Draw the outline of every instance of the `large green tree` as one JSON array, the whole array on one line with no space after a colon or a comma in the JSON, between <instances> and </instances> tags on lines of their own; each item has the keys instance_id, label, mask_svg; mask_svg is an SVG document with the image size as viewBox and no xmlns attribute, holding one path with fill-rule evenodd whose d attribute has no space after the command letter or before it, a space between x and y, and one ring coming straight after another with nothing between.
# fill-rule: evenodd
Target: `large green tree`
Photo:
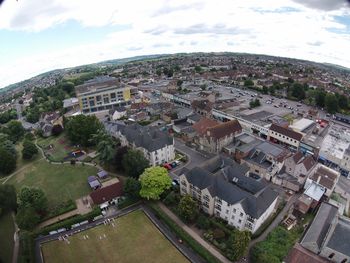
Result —
<instances>
[{"instance_id":1,"label":"large green tree","mask_svg":"<svg viewBox=\"0 0 350 263\"><path fill-rule=\"evenodd\" d=\"M197 217L199 213L199 209L198 206L197 201L193 199L190 195L184 195L180 200L178 207L178 210L181 217L187 222L193 222Z\"/></svg>"},{"instance_id":2,"label":"large green tree","mask_svg":"<svg viewBox=\"0 0 350 263\"><path fill-rule=\"evenodd\" d=\"M69 138L74 144L79 144L85 146L89 146L94 144L94 141L92 140L93 134L97 134L100 129L102 129L102 125L97 118L93 115L89 116L83 115L79 115L74 117L69 120L66 126L66 130Z\"/></svg>"},{"instance_id":3,"label":"large green tree","mask_svg":"<svg viewBox=\"0 0 350 263\"><path fill-rule=\"evenodd\" d=\"M100 159L102 163L110 163L112 162L115 155L115 144L112 137L109 135L103 130L99 130L98 134L93 134L92 139L97 146L97 151L99 154L99 159Z\"/></svg>"},{"instance_id":4,"label":"large green tree","mask_svg":"<svg viewBox=\"0 0 350 263\"><path fill-rule=\"evenodd\" d=\"M157 167L152 167L145 169L145 170L140 177L141 186L140 195L142 197L147 199L158 200L163 192L167 190L171 187L171 179L166 169L162 167L156 166Z\"/></svg>"},{"instance_id":5,"label":"large green tree","mask_svg":"<svg viewBox=\"0 0 350 263\"><path fill-rule=\"evenodd\" d=\"M11 140L15 142L19 140L24 134L25 131L23 127L21 122L15 120L11 120L7 125L8 130L9 134Z\"/></svg>"},{"instance_id":6,"label":"large green tree","mask_svg":"<svg viewBox=\"0 0 350 263\"><path fill-rule=\"evenodd\" d=\"M48 204L48 202L47 198L45 194L41 189L33 187L23 187L20 191L19 196L18 194L19 206L20 208L29 207L33 207L37 213L42 214L46 212Z\"/></svg>"},{"instance_id":7,"label":"large green tree","mask_svg":"<svg viewBox=\"0 0 350 263\"><path fill-rule=\"evenodd\" d=\"M20 229L28 230L32 230L39 222L40 220L40 216L38 215L33 207L20 207L16 216L16 221Z\"/></svg>"},{"instance_id":8,"label":"large green tree","mask_svg":"<svg viewBox=\"0 0 350 263\"><path fill-rule=\"evenodd\" d=\"M330 93L328 93L325 98L325 105L327 112L328 112L332 114L336 113L338 110L338 101L335 95Z\"/></svg>"},{"instance_id":9,"label":"large green tree","mask_svg":"<svg viewBox=\"0 0 350 263\"><path fill-rule=\"evenodd\" d=\"M140 181L139 181L135 179L130 177L129 179L128 177L124 185L123 189L125 194L130 197L136 199L138 199L140 196L141 185Z\"/></svg>"},{"instance_id":10,"label":"large green tree","mask_svg":"<svg viewBox=\"0 0 350 263\"><path fill-rule=\"evenodd\" d=\"M8 174L14 171L16 167L16 157L9 151L0 146L0 174Z\"/></svg>"},{"instance_id":11,"label":"large green tree","mask_svg":"<svg viewBox=\"0 0 350 263\"><path fill-rule=\"evenodd\" d=\"M149 161L145 158L142 152L138 150L129 149L127 153L123 155L122 165L124 170L128 176L135 178L139 178L139 177L149 165Z\"/></svg>"},{"instance_id":12,"label":"large green tree","mask_svg":"<svg viewBox=\"0 0 350 263\"><path fill-rule=\"evenodd\" d=\"M32 159L33 156L38 153L38 150L36 146L33 142L28 140L24 140L23 145L22 154L22 158L27 160Z\"/></svg>"},{"instance_id":13,"label":"large green tree","mask_svg":"<svg viewBox=\"0 0 350 263\"><path fill-rule=\"evenodd\" d=\"M15 187L12 185L4 184L6 185L0 185L0 210L5 211L7 211L12 210L12 211L16 210L17 206L17 196Z\"/></svg>"}]
</instances>

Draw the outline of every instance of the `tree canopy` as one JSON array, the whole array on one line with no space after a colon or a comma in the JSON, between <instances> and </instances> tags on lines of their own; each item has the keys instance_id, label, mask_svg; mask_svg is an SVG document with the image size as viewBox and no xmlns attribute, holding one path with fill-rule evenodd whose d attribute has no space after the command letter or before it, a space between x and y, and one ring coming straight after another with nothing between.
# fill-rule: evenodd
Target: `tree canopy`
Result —
<instances>
[{"instance_id":1,"label":"tree canopy","mask_svg":"<svg viewBox=\"0 0 350 263\"><path fill-rule=\"evenodd\" d=\"M141 185L140 181L139 181L135 179L130 177L129 179L128 177L124 185L123 189L125 194L130 197L136 199L138 199L140 196Z\"/></svg>"},{"instance_id":2,"label":"tree canopy","mask_svg":"<svg viewBox=\"0 0 350 263\"><path fill-rule=\"evenodd\" d=\"M18 195L19 204L19 208L30 207L34 208L37 213L42 214L47 211L46 210L48 205L48 201L45 194L41 189L32 187L23 187Z\"/></svg>"},{"instance_id":3,"label":"tree canopy","mask_svg":"<svg viewBox=\"0 0 350 263\"><path fill-rule=\"evenodd\" d=\"M180 200L180 202L178 206L178 210L180 215L184 220L188 222L192 222L197 218L199 211L198 205L196 201L189 195L184 195Z\"/></svg>"},{"instance_id":4,"label":"tree canopy","mask_svg":"<svg viewBox=\"0 0 350 263\"><path fill-rule=\"evenodd\" d=\"M72 143L77 144L79 144L83 146L90 146L95 144L95 142L91 139L93 138L93 134L97 134L100 129L102 129L102 125L97 118L93 115L89 116L83 115L77 115L79 116L72 117L68 122L66 126L66 128L67 134Z\"/></svg>"},{"instance_id":5,"label":"tree canopy","mask_svg":"<svg viewBox=\"0 0 350 263\"><path fill-rule=\"evenodd\" d=\"M156 167L152 167L145 169L145 170L140 177L140 178L141 185L140 196L149 200L149 199L158 200L163 192L171 187L171 179L168 174L168 172L165 168L157 166Z\"/></svg>"},{"instance_id":6,"label":"tree canopy","mask_svg":"<svg viewBox=\"0 0 350 263\"><path fill-rule=\"evenodd\" d=\"M38 153L38 150L36 146L33 142L28 140L24 140L23 145L22 154L22 158L27 160L32 159L33 156Z\"/></svg>"},{"instance_id":7,"label":"tree canopy","mask_svg":"<svg viewBox=\"0 0 350 263\"><path fill-rule=\"evenodd\" d=\"M97 151L99 154L99 159L100 159L102 163L110 163L112 162L115 155L115 150L114 148L115 144L112 137L105 132L103 129L99 130L97 134L92 135L92 139L97 146Z\"/></svg>"},{"instance_id":8,"label":"tree canopy","mask_svg":"<svg viewBox=\"0 0 350 263\"><path fill-rule=\"evenodd\" d=\"M124 170L128 176L135 178L139 178L139 177L149 165L149 161L145 158L142 152L138 150L129 149L127 153L123 155L122 165Z\"/></svg>"},{"instance_id":9,"label":"tree canopy","mask_svg":"<svg viewBox=\"0 0 350 263\"><path fill-rule=\"evenodd\" d=\"M9 136L12 141L15 142L19 140L23 136L25 131L23 127L21 122L15 120L11 120L7 125L8 131Z\"/></svg>"},{"instance_id":10,"label":"tree canopy","mask_svg":"<svg viewBox=\"0 0 350 263\"><path fill-rule=\"evenodd\" d=\"M6 211L12 210L12 211L16 210L17 206L17 196L15 187L12 185L4 184L6 185L0 185L0 211ZM1 212L0 213L1 216Z\"/></svg>"},{"instance_id":11,"label":"tree canopy","mask_svg":"<svg viewBox=\"0 0 350 263\"><path fill-rule=\"evenodd\" d=\"M9 174L15 170L16 166L16 157L9 151L0 146L0 174Z\"/></svg>"}]
</instances>

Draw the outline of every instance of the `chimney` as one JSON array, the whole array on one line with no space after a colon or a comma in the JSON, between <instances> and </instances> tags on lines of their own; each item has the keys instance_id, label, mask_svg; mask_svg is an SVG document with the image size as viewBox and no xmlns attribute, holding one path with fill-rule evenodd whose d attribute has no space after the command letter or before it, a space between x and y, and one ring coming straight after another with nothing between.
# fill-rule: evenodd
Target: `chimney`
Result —
<instances>
[{"instance_id":1,"label":"chimney","mask_svg":"<svg viewBox=\"0 0 350 263\"><path fill-rule=\"evenodd\" d=\"M321 179L321 175L319 175L317 179L317 183L318 185Z\"/></svg>"}]
</instances>

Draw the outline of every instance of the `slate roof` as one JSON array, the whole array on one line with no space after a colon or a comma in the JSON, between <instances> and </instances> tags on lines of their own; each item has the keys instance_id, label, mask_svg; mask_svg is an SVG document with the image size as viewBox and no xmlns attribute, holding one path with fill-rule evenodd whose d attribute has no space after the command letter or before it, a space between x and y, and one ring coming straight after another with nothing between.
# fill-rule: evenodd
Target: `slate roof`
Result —
<instances>
[{"instance_id":1,"label":"slate roof","mask_svg":"<svg viewBox=\"0 0 350 263\"><path fill-rule=\"evenodd\" d=\"M232 121L225 122L209 128L207 130L206 136L211 137L217 140L218 140L227 136L229 136L232 134L242 131L242 127L241 126L237 120L230 120Z\"/></svg>"},{"instance_id":2,"label":"slate roof","mask_svg":"<svg viewBox=\"0 0 350 263\"><path fill-rule=\"evenodd\" d=\"M319 184L331 190L336 183L339 176L340 175L336 172L325 167L320 165L321 166L316 167L317 170L310 176L310 179L316 182L319 180Z\"/></svg>"},{"instance_id":3,"label":"slate roof","mask_svg":"<svg viewBox=\"0 0 350 263\"><path fill-rule=\"evenodd\" d=\"M198 122L201 118L202 116L198 114L195 113L190 115L186 118L194 122Z\"/></svg>"},{"instance_id":4,"label":"slate roof","mask_svg":"<svg viewBox=\"0 0 350 263\"><path fill-rule=\"evenodd\" d=\"M136 123L126 126L120 128L121 133L125 136L128 142L133 144L137 147L141 147L145 149L150 152L152 152L165 147L169 145L173 145L173 138L166 133L161 131L156 127L142 126Z\"/></svg>"},{"instance_id":5,"label":"slate roof","mask_svg":"<svg viewBox=\"0 0 350 263\"><path fill-rule=\"evenodd\" d=\"M296 140L299 141L302 139L303 135L301 133L293 131L293 130L277 125L273 123L270 127L270 131L271 130L280 134L284 135L288 137Z\"/></svg>"},{"instance_id":6,"label":"slate roof","mask_svg":"<svg viewBox=\"0 0 350 263\"><path fill-rule=\"evenodd\" d=\"M322 244L325 239L332 222L337 215L338 208L334 206L327 203L322 203L312 223L301 241L301 245L306 248L314 252L314 253L318 253L321 248Z\"/></svg>"},{"instance_id":7,"label":"slate roof","mask_svg":"<svg viewBox=\"0 0 350 263\"><path fill-rule=\"evenodd\" d=\"M350 221L346 219L342 218L339 218L337 222L333 231L331 231L329 240L328 241L325 245L327 247L332 248L332 249L350 257Z\"/></svg>"},{"instance_id":8,"label":"slate roof","mask_svg":"<svg viewBox=\"0 0 350 263\"><path fill-rule=\"evenodd\" d=\"M194 108L198 108L202 110L204 110L208 112L212 111L213 103L208 100L194 100L193 102L192 100L191 106Z\"/></svg>"},{"instance_id":9,"label":"slate roof","mask_svg":"<svg viewBox=\"0 0 350 263\"><path fill-rule=\"evenodd\" d=\"M310 263L330 263L332 262L319 256L311 252L304 248L299 244L297 243L290 251L285 261L287 263L301 263L305 262Z\"/></svg>"},{"instance_id":10,"label":"slate roof","mask_svg":"<svg viewBox=\"0 0 350 263\"><path fill-rule=\"evenodd\" d=\"M246 213L254 218L259 218L273 202L278 197L278 193L268 186L258 182L251 178L244 175L248 169L246 166L240 167L236 162L235 164L222 167L221 169L214 174L204 168L207 167L213 168L211 166L196 167L184 173L187 181L202 190L207 188L212 196L216 196L230 204L242 203L241 204Z\"/></svg>"}]
</instances>

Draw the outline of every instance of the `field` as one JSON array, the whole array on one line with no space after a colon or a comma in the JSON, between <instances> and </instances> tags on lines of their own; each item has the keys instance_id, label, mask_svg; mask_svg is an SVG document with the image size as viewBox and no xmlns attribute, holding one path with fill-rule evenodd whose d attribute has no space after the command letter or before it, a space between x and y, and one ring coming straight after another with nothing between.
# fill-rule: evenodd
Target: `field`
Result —
<instances>
[{"instance_id":1,"label":"field","mask_svg":"<svg viewBox=\"0 0 350 263\"><path fill-rule=\"evenodd\" d=\"M24 186L37 187L42 189L46 193L49 203L49 207L55 206L65 201L70 199L74 200L91 192L87 182L87 177L91 175L95 175L97 171L96 167L77 165L74 166L69 164L59 165L51 164L42 159L37 161L25 169L21 171L6 182L9 184L13 184L18 191Z\"/></svg>"},{"instance_id":2,"label":"field","mask_svg":"<svg viewBox=\"0 0 350 263\"><path fill-rule=\"evenodd\" d=\"M76 262L101 262L110 263L108 262L129 263L139 262L148 263L174 263L189 262L160 232L147 217L144 212L139 210L119 218L115 220L115 228L111 225L102 225L74 235L68 238L70 243L63 241L52 241L43 245L42 250L45 263ZM84 240L84 235L88 235L88 239Z\"/></svg>"},{"instance_id":3,"label":"field","mask_svg":"<svg viewBox=\"0 0 350 263\"><path fill-rule=\"evenodd\" d=\"M0 261L5 263L10 262L11 262L12 258L13 248L14 243L13 241L13 237L15 230L12 218L10 213L7 213L1 216L0 217L0 231L1 235L0 242Z\"/></svg>"}]
</instances>

